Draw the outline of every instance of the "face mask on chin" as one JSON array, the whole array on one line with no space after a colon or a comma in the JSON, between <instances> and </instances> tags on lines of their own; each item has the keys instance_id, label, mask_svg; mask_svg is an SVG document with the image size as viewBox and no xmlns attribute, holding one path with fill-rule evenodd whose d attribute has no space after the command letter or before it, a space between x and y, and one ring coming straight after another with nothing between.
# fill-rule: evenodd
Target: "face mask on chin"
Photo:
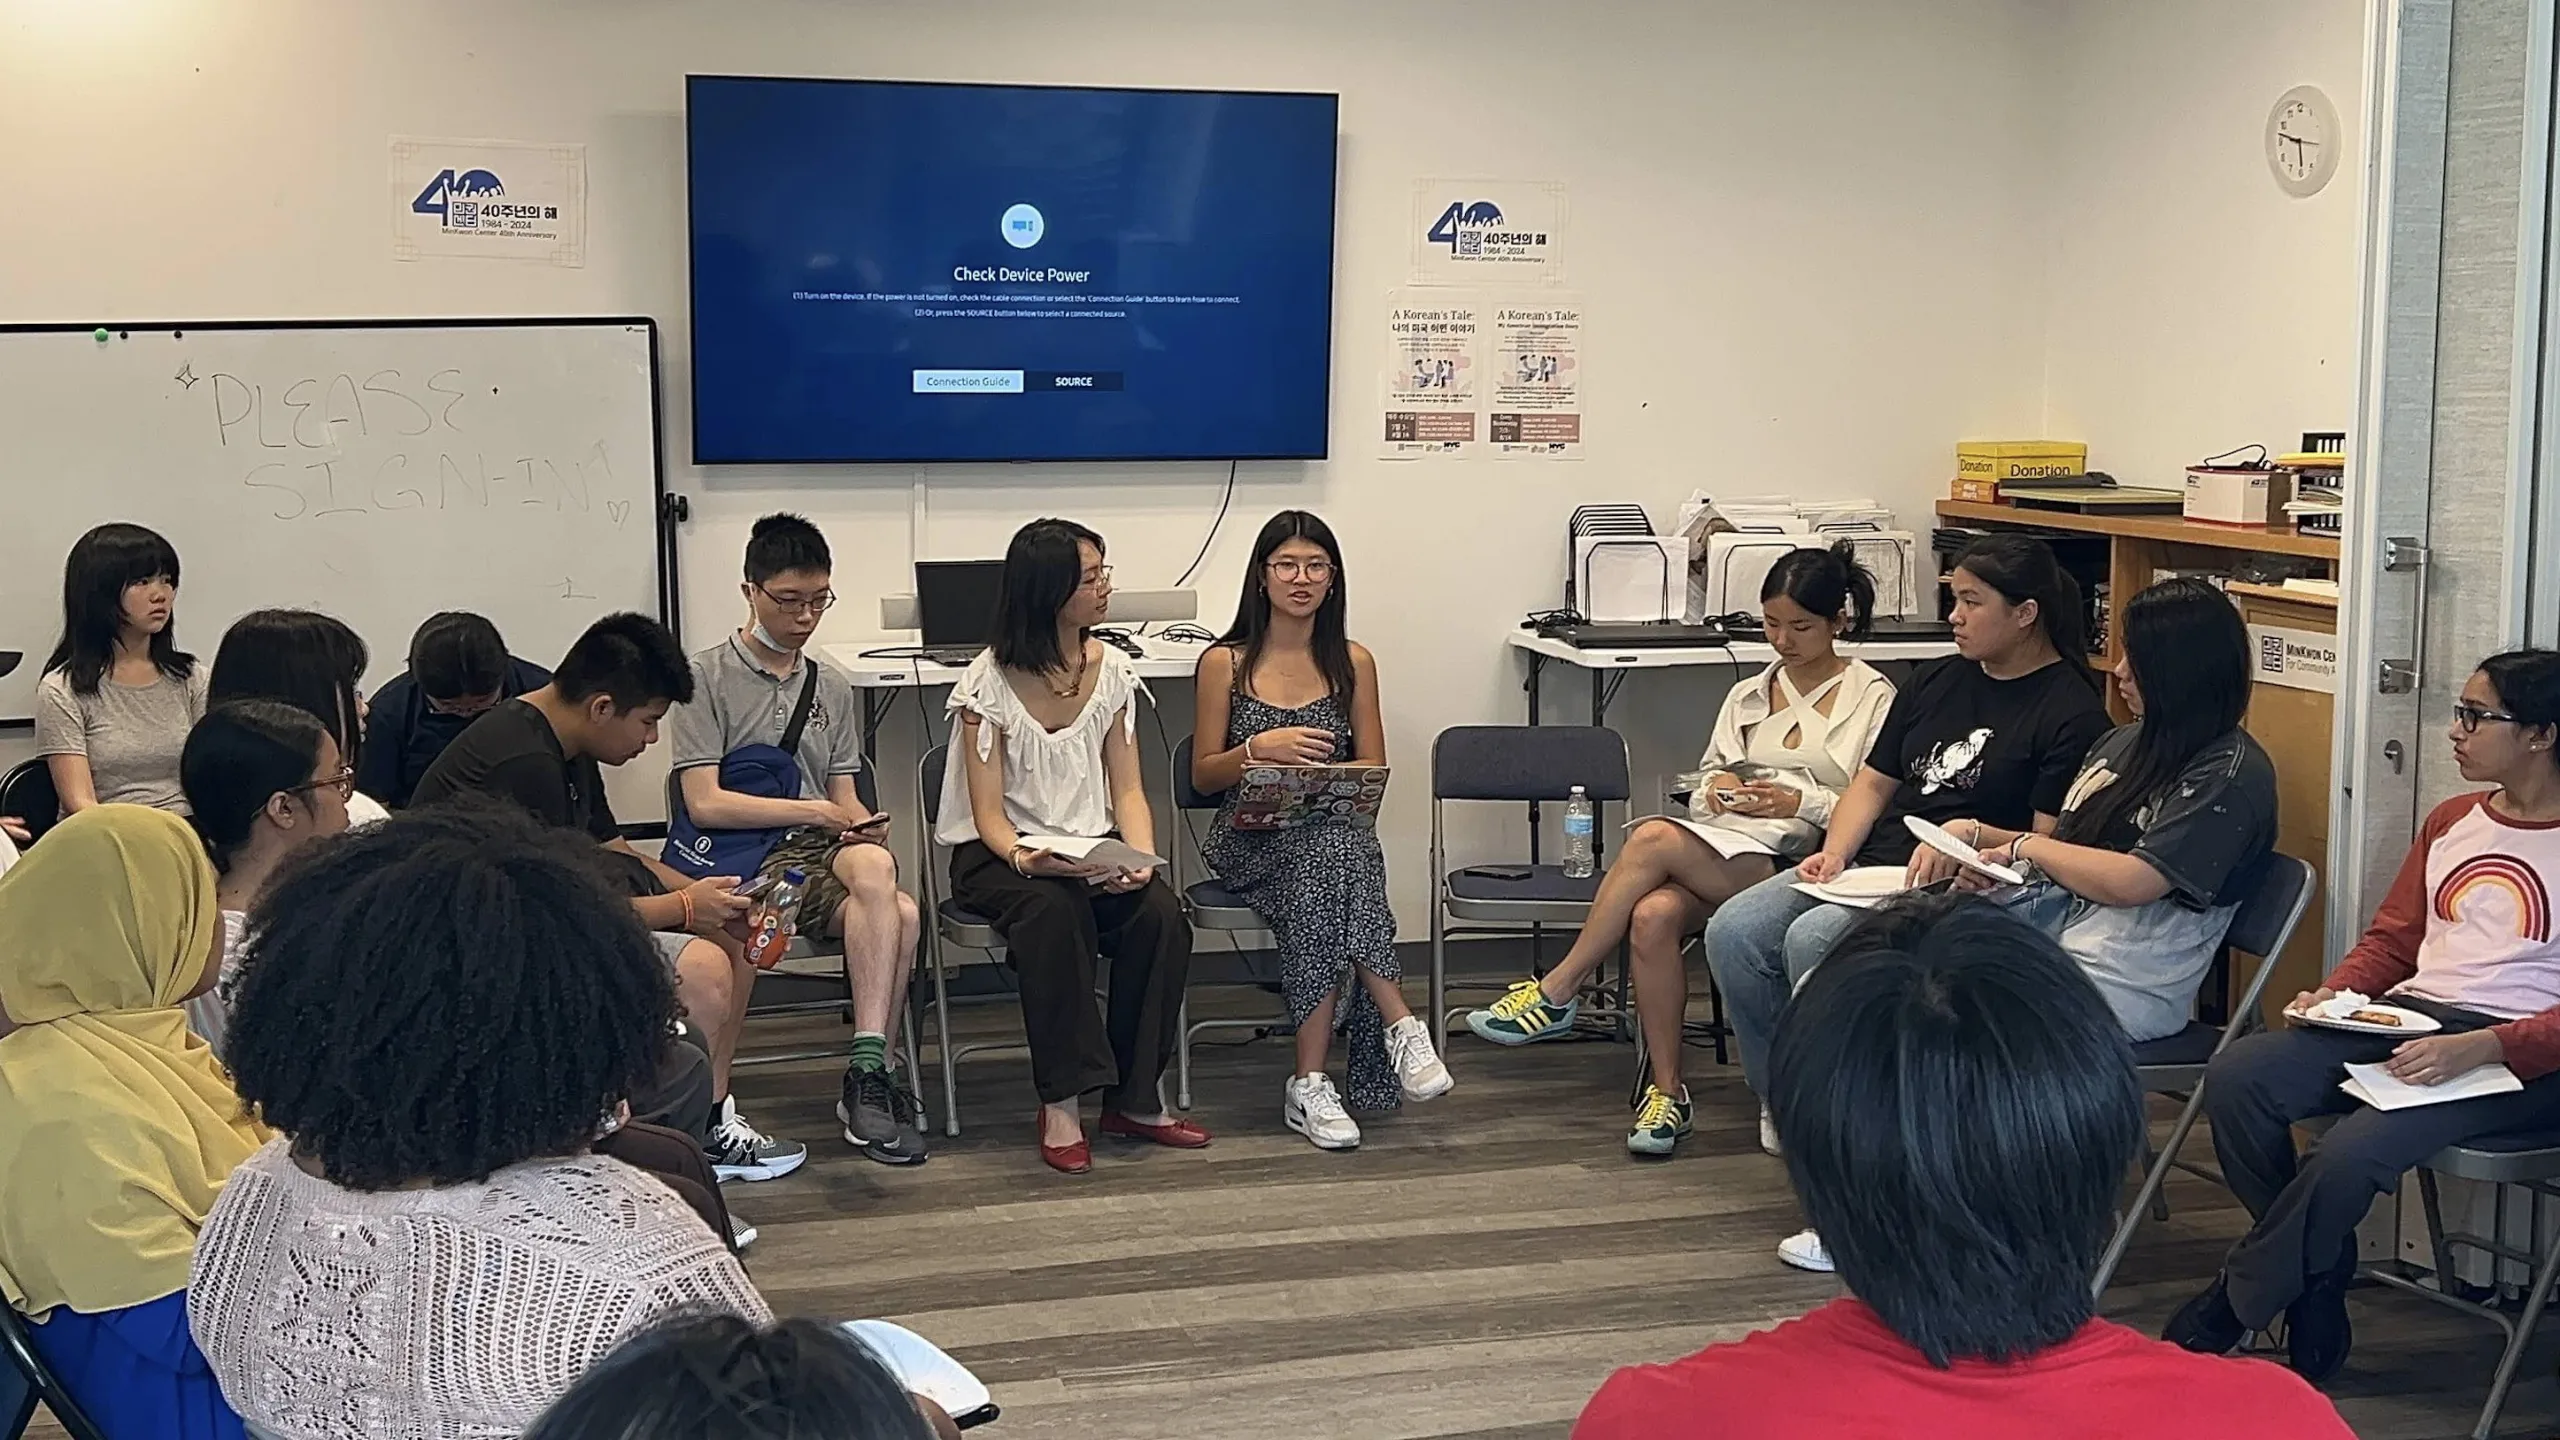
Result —
<instances>
[{"instance_id":1,"label":"face mask on chin","mask_svg":"<svg viewBox=\"0 0 2560 1440\"><path fill-rule=\"evenodd\" d=\"M787 654L796 653L796 648L785 644L774 637L759 619L751 626L751 634L757 642L773 652Z\"/></svg>"}]
</instances>

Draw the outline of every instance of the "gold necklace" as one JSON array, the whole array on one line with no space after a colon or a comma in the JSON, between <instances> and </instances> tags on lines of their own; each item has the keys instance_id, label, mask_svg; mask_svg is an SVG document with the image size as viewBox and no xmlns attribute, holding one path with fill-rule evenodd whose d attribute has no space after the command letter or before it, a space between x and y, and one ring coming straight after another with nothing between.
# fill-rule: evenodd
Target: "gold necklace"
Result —
<instances>
[{"instance_id":1,"label":"gold necklace","mask_svg":"<svg viewBox=\"0 0 2560 1440\"><path fill-rule=\"evenodd\" d=\"M1084 647L1079 642L1072 680L1062 690L1047 672L1043 672L1043 680L1053 695L1061 699L1075 697L1081 690L1085 679L1088 661Z\"/></svg>"}]
</instances>

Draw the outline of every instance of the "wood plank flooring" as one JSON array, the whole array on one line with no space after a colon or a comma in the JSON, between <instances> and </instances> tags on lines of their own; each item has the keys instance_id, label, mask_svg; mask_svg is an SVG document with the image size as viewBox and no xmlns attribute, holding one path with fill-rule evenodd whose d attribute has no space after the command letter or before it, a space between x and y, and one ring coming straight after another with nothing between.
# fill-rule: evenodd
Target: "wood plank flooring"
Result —
<instances>
[{"instance_id":1,"label":"wood plank flooring","mask_svg":"<svg viewBox=\"0 0 2560 1440\"><path fill-rule=\"evenodd\" d=\"M1033 1154L1027 1060L1011 1052L963 1062L961 1138L940 1137L931 1163L900 1172L861 1159L834 1137L835 1070L823 1065L742 1070L737 1091L758 1124L811 1142L811 1164L787 1180L729 1189L732 1206L763 1229L750 1268L779 1311L820 1316L885 1315L935 1338L989 1380L1006 1412L999 1437L1226 1438L1563 1437L1584 1399L1618 1365L1674 1357L1799 1313L1836 1293L1834 1282L1780 1265L1771 1247L1800 1223L1780 1165L1756 1149L1756 1110L1736 1071L1692 1050L1698 1131L1668 1163L1632 1162L1622 1144L1632 1047L1580 1041L1501 1051L1461 1035L1450 1058L1459 1088L1445 1099L1368 1122L1359 1151L1322 1154L1279 1127L1278 1089L1289 1064L1287 1040L1197 1047L1194 1116L1220 1137L1211 1150L1187 1154L1098 1141L1092 1176L1053 1176ZM2405 1440L2468 1435L2498 1349L2492 1327L2384 1290L2354 1296L2360 1346L2332 1393L2359 1435ZM2245 1218L2225 1192L2182 1176L2168 1224L2147 1226L2107 1301L2109 1315L2151 1331L2209 1274ZM2560 1435L2559 1338L2537 1348L2508 1407L2501 1435ZM963 1032L1019 1024L1006 1006L964 1011ZM794 1033L779 1023L756 1027L758 1042Z\"/></svg>"},{"instance_id":2,"label":"wood plank flooring","mask_svg":"<svg viewBox=\"0 0 2560 1440\"><path fill-rule=\"evenodd\" d=\"M835 1136L836 1067L824 1063L742 1069L737 1093L758 1124L811 1143L812 1162L783 1181L729 1187L732 1206L763 1231L748 1264L779 1311L824 1317L887 1316L935 1338L988 1379L1005 1411L996 1440L1557 1439L1593 1389L1618 1365L1675 1357L1799 1313L1836 1293L1833 1282L1779 1265L1771 1247L1799 1223L1780 1165L1756 1150L1755 1110L1735 1071L1691 1051L1699 1130L1672 1161L1637 1164L1621 1148L1632 1047L1580 1041L1501 1051L1461 1035L1450 1058L1459 1086L1445 1099L1366 1123L1362 1149L1322 1154L1279 1127L1278 1087L1289 1064L1287 1040L1197 1046L1195 1117L1219 1135L1211 1150L1185 1154L1098 1141L1092 1176L1054 1176L1033 1154L1027 1061L1017 1052L976 1056L962 1066L963 1137L941 1138L927 1166L896 1170L861 1159ZM2353 1297L2359 1344L2349 1370L2330 1390L2351 1425L2369 1440L2446 1440L2469 1433L2500 1339L2490 1326L2384 1290ZM2243 1225L2238 1207L2214 1186L2181 1177L2168 1224L2147 1226L2106 1303L2109 1315L2150 1331L2203 1280ZM2536 1347L2508 1408L2502 1436L2560 1436L2559 1336ZM757 1021L750 1047L840 1040L831 1021ZM964 1009L963 1033L1019 1033L1010 1002Z\"/></svg>"}]
</instances>

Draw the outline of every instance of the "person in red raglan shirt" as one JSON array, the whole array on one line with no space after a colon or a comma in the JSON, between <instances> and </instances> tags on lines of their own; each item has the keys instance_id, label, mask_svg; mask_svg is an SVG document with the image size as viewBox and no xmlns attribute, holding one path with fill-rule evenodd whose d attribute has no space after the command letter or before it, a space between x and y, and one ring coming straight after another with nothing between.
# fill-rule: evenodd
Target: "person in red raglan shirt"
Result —
<instances>
[{"instance_id":1,"label":"person in red raglan shirt","mask_svg":"<svg viewBox=\"0 0 2560 1440\"><path fill-rule=\"evenodd\" d=\"M2555 943L2551 901L2560 880L2560 652L2527 649L2490 656L2464 686L2449 733L2463 779L2496 787L2449 799L2430 814L2366 933L2318 988L2295 998L2292 1011L2350 990L2435 1019L2441 1030L2411 1039L2292 1026L2247 1037L2226 1048L2207 1068L2204 1100L2224 1178L2256 1219L2212 1284L2174 1315L2163 1337L2197 1352L2223 1353L2285 1313L2291 1366L2317 1383L2338 1372L2352 1344L2344 1293L2357 1265L2355 1231L2371 1204L2403 1172L2445 1146L2481 1137L2560 1130L2560 943ZM2339 1090L2344 1063L2380 1063L2397 1080L2428 1086L2501 1061L2525 1083L2520 1091L2382 1112ZM2343 1115L2308 1157L2297 1159L2290 1127L2318 1115Z\"/></svg>"},{"instance_id":2,"label":"person in red raglan shirt","mask_svg":"<svg viewBox=\"0 0 2560 1440\"><path fill-rule=\"evenodd\" d=\"M1593 1396L1572 1433L1577 1440L2352 1440L2331 1403L2297 1377L2268 1362L2193 1355L2096 1317L2089 1282L2143 1130L2143 1103L2128 1039L2093 983L2051 938L1985 900L1922 895L1869 913L1807 977L1781 1017L1771 1048L1767 1097L1798 1201L1823 1238L1850 1294L1773 1329L1669 1363L1622 1369Z\"/></svg>"}]
</instances>

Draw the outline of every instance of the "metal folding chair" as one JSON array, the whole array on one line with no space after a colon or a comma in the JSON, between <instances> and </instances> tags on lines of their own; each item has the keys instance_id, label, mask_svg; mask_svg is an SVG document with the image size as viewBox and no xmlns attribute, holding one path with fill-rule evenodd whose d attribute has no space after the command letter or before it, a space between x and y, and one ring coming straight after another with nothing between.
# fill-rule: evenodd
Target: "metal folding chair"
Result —
<instances>
[{"instance_id":1,"label":"metal folding chair","mask_svg":"<svg viewBox=\"0 0 2560 1440\"><path fill-rule=\"evenodd\" d=\"M32 1345L27 1320L7 1304L0 1304L0 1440L17 1440L29 1427L36 1404L41 1401L72 1440L105 1440L96 1425L88 1419Z\"/></svg>"},{"instance_id":2,"label":"metal folding chair","mask_svg":"<svg viewBox=\"0 0 2560 1440\"><path fill-rule=\"evenodd\" d=\"M2543 1241L2543 1198L2560 1196L2560 1134L2491 1137L2446 1147L2417 1167L2419 1186L2436 1267L2433 1286L2382 1267L2363 1267L2363 1276L2495 1323L2508 1337L2482 1410L2472 1432L2474 1440L2490 1440L2517 1370L2560 1277L2560 1225L2554 1225L2551 1240ZM2457 1296L2453 1249L2457 1246L2478 1250L2497 1261L2512 1261L2529 1267L2530 1280L2522 1308L2512 1317L2494 1305ZM2492 1233L2486 1236L2445 1228L2437 1183L2439 1175L2498 1186ZM2528 1191L2531 1242L2539 1249L2521 1248L2505 1243L2507 1186Z\"/></svg>"},{"instance_id":3,"label":"metal folding chair","mask_svg":"<svg viewBox=\"0 0 2560 1440\"><path fill-rule=\"evenodd\" d=\"M1598 876L1568 878L1559 864L1479 865L1446 869L1444 805L1450 801L1561 802L1577 784L1599 808L1631 798L1626 744L1616 731L1603 727L1460 726L1441 731L1433 743L1430 865L1435 887L1430 913L1430 1006L1437 1042L1445 1054L1451 1012L1447 1004L1446 941L1453 936L1517 934L1535 924L1579 925L1587 916L1599 883ZM1595 827L1595 855L1607 826Z\"/></svg>"},{"instance_id":4,"label":"metal folding chair","mask_svg":"<svg viewBox=\"0 0 2560 1440\"><path fill-rule=\"evenodd\" d=\"M1241 950L1246 935L1259 944L1267 944L1270 938L1259 915L1229 892L1214 876L1186 885L1182 838L1178 834L1168 853L1171 886L1181 898L1194 930L1228 934ZM1258 1031L1289 1026L1286 1014L1272 1020L1213 1019L1194 1022L1189 1019L1187 992L1181 1018L1182 1027L1177 1060L1177 1108L1191 1109L1191 1048L1194 1037L1204 1031L1231 1029ZM1223 795L1199 792L1191 781L1192 737L1186 736L1176 746L1171 757L1172 791L1177 820L1199 811L1213 811L1223 802ZM1188 833L1187 821L1178 827Z\"/></svg>"},{"instance_id":5,"label":"metal folding chair","mask_svg":"<svg viewBox=\"0 0 2560 1440\"><path fill-rule=\"evenodd\" d=\"M46 757L39 756L20 762L0 778L0 814L23 819L33 837L39 838L60 819L60 800L51 777Z\"/></svg>"},{"instance_id":6,"label":"metal folding chair","mask_svg":"<svg viewBox=\"0 0 2560 1440\"><path fill-rule=\"evenodd\" d=\"M2145 1093L2183 1096L2185 1102L2165 1145L2151 1156L2141 1188L2126 1209L2092 1280L2092 1296L2103 1296L2147 1209L2167 1219L2162 1193L2168 1171L2173 1166L2222 1185L2218 1171L2179 1160L2179 1153L2201 1113L2206 1065L2224 1046L2256 1027L2259 1004L2275 964L2305 914L2316 889L2316 875L2306 861L2276 853L2258 887L2234 916L2224 942L2231 948L2257 957L2247 984L2227 1023L2219 1028L2194 1020L2175 1035L2134 1045L2137 1069Z\"/></svg>"},{"instance_id":7,"label":"metal folding chair","mask_svg":"<svg viewBox=\"0 0 2560 1440\"><path fill-rule=\"evenodd\" d=\"M931 747L920 762L920 794L926 829L921 854L920 900L931 922L927 927L928 962L932 973L933 996L927 1007L936 1018L938 1048L945 1097L946 1135L957 1137L961 1132L957 1099L956 1064L965 1055L992 1050L1022 1048L1023 1042L985 1042L955 1047L952 1031L946 966L942 949L945 943L984 952L990 964L1002 964L1005 944L986 917L940 895L939 846L931 837L938 820L948 756L948 744Z\"/></svg>"}]
</instances>

